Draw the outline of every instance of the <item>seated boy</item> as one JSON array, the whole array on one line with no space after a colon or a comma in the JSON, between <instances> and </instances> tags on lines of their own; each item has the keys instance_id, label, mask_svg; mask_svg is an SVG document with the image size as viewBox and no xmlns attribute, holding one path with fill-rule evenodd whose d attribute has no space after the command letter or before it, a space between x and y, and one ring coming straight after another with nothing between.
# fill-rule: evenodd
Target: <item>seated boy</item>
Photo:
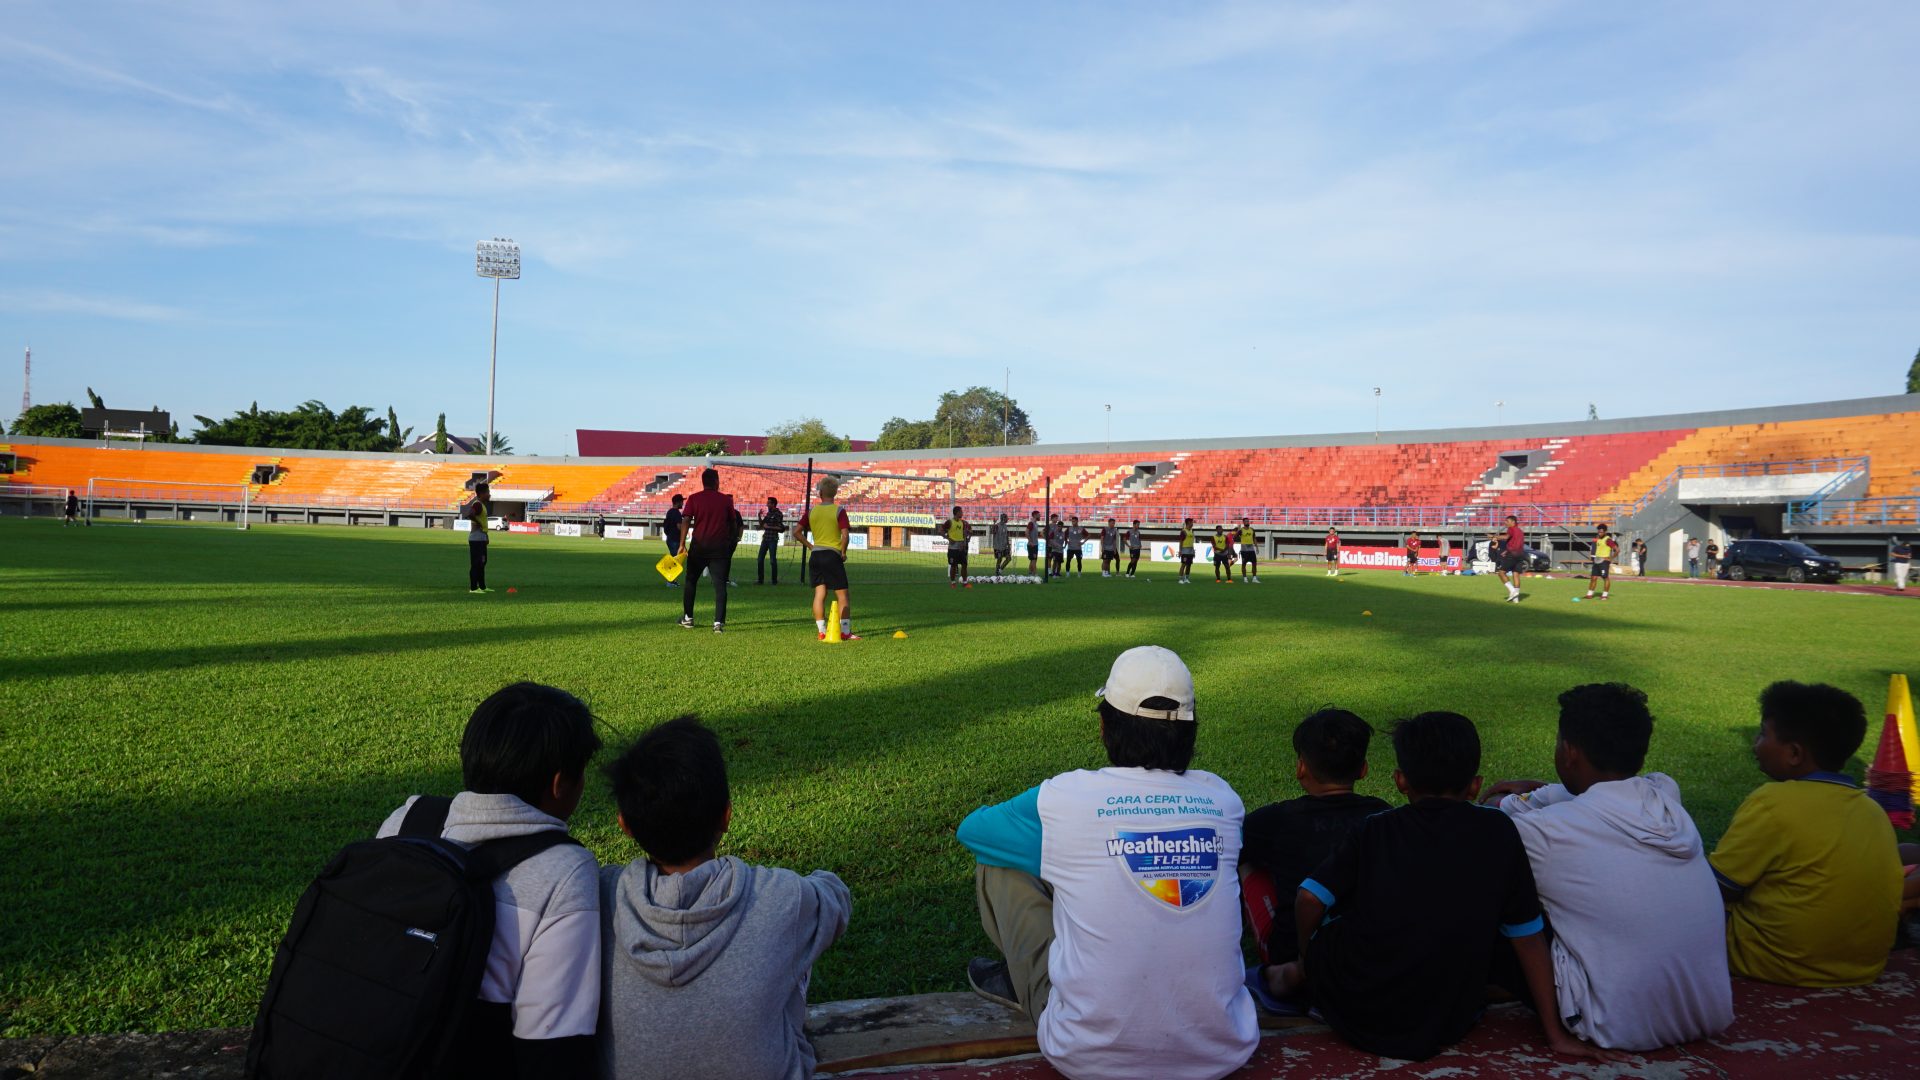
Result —
<instances>
[{"instance_id":1,"label":"seated boy","mask_svg":"<svg viewBox=\"0 0 1920 1080\"><path fill-rule=\"evenodd\" d=\"M1731 973L1768 982L1807 987L1835 987L1871 984L1881 973L1894 938L1903 891L1900 858L1889 819L1841 769L1863 741L1868 724L1860 701L1836 687L1782 681L1768 686L1760 696L1761 723L1752 749L1760 770L1771 780L1746 797L1710 858L1727 906L1727 943Z\"/></svg>"},{"instance_id":2,"label":"seated boy","mask_svg":"<svg viewBox=\"0 0 1920 1080\"><path fill-rule=\"evenodd\" d=\"M605 955L602 1023L603 1076L612 1080L700 1077L712 1080L812 1077L816 1055L803 1030L811 967L846 929L851 907L848 889L835 874L820 869L805 877L785 869L751 865L734 856L716 857L716 848L732 819L726 767L718 737L691 716L681 716L645 733L608 768L621 827L647 855L625 866L607 866L601 870L601 904Z\"/></svg>"},{"instance_id":3,"label":"seated boy","mask_svg":"<svg viewBox=\"0 0 1920 1080\"><path fill-rule=\"evenodd\" d=\"M1681 802L1677 783L1662 773L1640 776L1654 724L1643 693L1624 684L1589 684L1561 693L1554 763L1560 785L1515 780L1494 785L1489 795L1513 819L1524 845L1550 929L1559 1014L1571 1033L1610 1049L1647 1050L1717 1035L1734 1019L1722 906L1697 828Z\"/></svg>"},{"instance_id":4,"label":"seated boy","mask_svg":"<svg viewBox=\"0 0 1920 1080\"><path fill-rule=\"evenodd\" d=\"M464 1077L506 1078L584 1075L595 1069L594 1037L600 1008L600 927L596 858L584 847L566 842L523 860L494 882L495 926L478 1002L461 1037L454 1073ZM565 828L584 791L586 764L600 746L590 709L574 695L550 686L520 681L493 694L475 708L460 744L464 789L451 800L441 835L464 846ZM377 830L380 837L396 836L416 800L412 797Z\"/></svg>"},{"instance_id":5,"label":"seated boy","mask_svg":"<svg viewBox=\"0 0 1920 1080\"><path fill-rule=\"evenodd\" d=\"M1610 1060L1617 1056L1572 1038L1560 1024L1541 910L1523 847L1511 819L1472 804L1481 786L1479 740L1473 722L1458 714L1428 711L1396 725L1391 735L1397 762L1393 780L1410 804L1364 820L1303 885L1296 900L1298 935L1306 941L1301 959L1268 970L1267 990L1277 998L1305 994L1337 1034L1366 1052L1423 1061L1466 1035L1483 1012L1490 965L1502 938L1510 942L1553 1051Z\"/></svg>"},{"instance_id":6,"label":"seated boy","mask_svg":"<svg viewBox=\"0 0 1920 1080\"><path fill-rule=\"evenodd\" d=\"M1295 776L1306 795L1250 811L1245 821L1241 869L1243 900L1263 964L1285 963L1299 956L1293 903L1300 884L1360 822L1371 815L1392 809L1384 800L1354 793L1354 784L1368 774L1366 757L1372 730L1357 714L1329 707L1309 715L1293 731L1292 742L1297 758Z\"/></svg>"}]
</instances>

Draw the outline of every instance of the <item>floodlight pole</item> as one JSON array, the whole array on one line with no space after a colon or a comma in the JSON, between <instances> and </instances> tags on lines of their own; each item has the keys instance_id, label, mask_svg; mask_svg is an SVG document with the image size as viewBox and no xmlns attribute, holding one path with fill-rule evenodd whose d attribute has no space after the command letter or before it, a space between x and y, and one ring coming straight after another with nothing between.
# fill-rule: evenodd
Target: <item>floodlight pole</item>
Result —
<instances>
[{"instance_id":1,"label":"floodlight pole","mask_svg":"<svg viewBox=\"0 0 1920 1080\"><path fill-rule=\"evenodd\" d=\"M1382 388L1377 386L1373 388L1373 393L1376 403L1376 420L1374 434L1374 442L1379 443L1380 411L1380 399L1382 392Z\"/></svg>"},{"instance_id":2,"label":"floodlight pole","mask_svg":"<svg viewBox=\"0 0 1920 1080\"><path fill-rule=\"evenodd\" d=\"M500 292L500 279L496 276L494 283L490 353L487 431L485 443L485 453L489 456L493 454L495 426L495 400L497 365L498 316Z\"/></svg>"},{"instance_id":3,"label":"floodlight pole","mask_svg":"<svg viewBox=\"0 0 1920 1080\"><path fill-rule=\"evenodd\" d=\"M484 453L490 457L494 452L496 437L494 425L497 363L498 317L501 280L520 278L520 245L509 239L496 237L490 241L481 241L476 246L476 275L483 278L493 278L495 286L493 301L492 330L490 350L487 429Z\"/></svg>"}]
</instances>

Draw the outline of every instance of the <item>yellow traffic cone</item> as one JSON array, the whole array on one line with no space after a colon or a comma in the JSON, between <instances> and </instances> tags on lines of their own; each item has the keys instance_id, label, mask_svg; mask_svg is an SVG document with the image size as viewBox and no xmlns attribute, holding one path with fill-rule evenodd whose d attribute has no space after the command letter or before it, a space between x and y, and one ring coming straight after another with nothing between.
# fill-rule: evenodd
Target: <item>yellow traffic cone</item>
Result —
<instances>
[{"instance_id":1,"label":"yellow traffic cone","mask_svg":"<svg viewBox=\"0 0 1920 1080\"><path fill-rule=\"evenodd\" d=\"M830 602L828 613L825 643L841 643L843 639L840 628L840 608L837 599Z\"/></svg>"},{"instance_id":2,"label":"yellow traffic cone","mask_svg":"<svg viewBox=\"0 0 1920 1080\"><path fill-rule=\"evenodd\" d=\"M1916 729L1915 712L1906 674L1894 674L1890 678L1886 709L1886 722L1897 729L1908 770L1915 773L1912 790L1913 796L1920 799L1920 730Z\"/></svg>"}]
</instances>

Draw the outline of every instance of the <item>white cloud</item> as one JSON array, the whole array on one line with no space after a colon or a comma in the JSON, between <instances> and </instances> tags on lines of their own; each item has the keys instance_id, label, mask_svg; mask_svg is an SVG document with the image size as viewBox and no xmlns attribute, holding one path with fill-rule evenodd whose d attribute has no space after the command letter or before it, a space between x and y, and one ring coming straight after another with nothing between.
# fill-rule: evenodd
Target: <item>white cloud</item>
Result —
<instances>
[{"instance_id":1,"label":"white cloud","mask_svg":"<svg viewBox=\"0 0 1920 1080\"><path fill-rule=\"evenodd\" d=\"M0 310L24 314L75 315L138 322L167 323L180 322L196 318L193 312L178 307L121 297L77 294L50 290L0 290Z\"/></svg>"}]
</instances>

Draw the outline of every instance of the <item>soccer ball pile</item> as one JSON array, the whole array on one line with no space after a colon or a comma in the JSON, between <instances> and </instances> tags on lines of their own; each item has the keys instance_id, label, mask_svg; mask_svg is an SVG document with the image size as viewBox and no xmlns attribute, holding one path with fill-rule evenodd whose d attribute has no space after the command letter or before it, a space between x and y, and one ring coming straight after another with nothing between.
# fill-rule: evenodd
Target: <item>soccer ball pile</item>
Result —
<instances>
[{"instance_id":1,"label":"soccer ball pile","mask_svg":"<svg viewBox=\"0 0 1920 1080\"><path fill-rule=\"evenodd\" d=\"M1041 584L1043 579L1036 575L1018 574L1006 574L1004 575L984 575L971 577L970 581L975 584Z\"/></svg>"}]
</instances>

